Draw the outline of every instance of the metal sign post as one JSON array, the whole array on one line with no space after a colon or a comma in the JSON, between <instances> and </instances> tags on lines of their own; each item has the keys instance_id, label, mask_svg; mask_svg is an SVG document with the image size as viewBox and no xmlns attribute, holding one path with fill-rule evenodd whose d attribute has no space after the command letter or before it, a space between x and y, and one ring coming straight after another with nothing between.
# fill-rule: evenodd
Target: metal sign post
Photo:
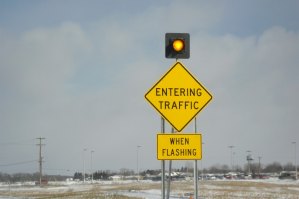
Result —
<instances>
[{"instance_id":1,"label":"metal sign post","mask_svg":"<svg viewBox=\"0 0 299 199\"><path fill-rule=\"evenodd\" d=\"M195 196L194 198L198 199L198 169L197 160L195 160L194 163L194 196ZM194 124L195 122L194 129L196 135L197 132L197 127L196 116L194 119Z\"/></svg>"},{"instance_id":2,"label":"metal sign post","mask_svg":"<svg viewBox=\"0 0 299 199\"><path fill-rule=\"evenodd\" d=\"M169 199L170 197L171 182L171 176L172 164L172 160L169 160L169 167L168 182L167 189L167 193L166 197L168 197L165 199ZM174 132L174 128L172 127L171 133L173 134Z\"/></svg>"},{"instance_id":3,"label":"metal sign post","mask_svg":"<svg viewBox=\"0 0 299 199\"><path fill-rule=\"evenodd\" d=\"M162 199L165 199L165 160L162 160L161 163L161 183L162 181L161 185L162 187L161 186L162 195L161 193ZM165 120L162 116L161 119L161 133L163 133L164 135L165 131Z\"/></svg>"}]
</instances>

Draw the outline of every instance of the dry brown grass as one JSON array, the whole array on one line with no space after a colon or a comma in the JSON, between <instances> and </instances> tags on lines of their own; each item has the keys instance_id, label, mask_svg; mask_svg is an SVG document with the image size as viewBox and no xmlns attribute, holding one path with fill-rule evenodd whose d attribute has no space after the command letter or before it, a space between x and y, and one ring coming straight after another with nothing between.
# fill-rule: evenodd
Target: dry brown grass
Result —
<instances>
[{"instance_id":1,"label":"dry brown grass","mask_svg":"<svg viewBox=\"0 0 299 199\"><path fill-rule=\"evenodd\" d=\"M14 188L9 191L0 191L0 196L10 196L27 198L42 199L77 199L81 198L88 199L133 199L134 197L123 196L121 193L135 191L137 192L147 190L161 190L161 183L154 182L152 183L141 183L133 182L124 184L120 183L106 184L82 185L75 185L78 187L66 186L54 187L49 186L44 188L28 187L26 189ZM199 195L205 199L232 199L236 198L249 199L299 199L299 184L277 184L261 182L243 181L199 181ZM171 193L178 196L193 192L193 182L180 181L178 182L172 182L171 187Z\"/></svg>"},{"instance_id":2,"label":"dry brown grass","mask_svg":"<svg viewBox=\"0 0 299 199\"><path fill-rule=\"evenodd\" d=\"M201 183L201 192L204 197L219 199L243 198L257 199L275 199L275 198L279 199L283 198L288 199L299 199L299 189L298 185L282 184L277 184L261 182L243 181L206 181Z\"/></svg>"},{"instance_id":3,"label":"dry brown grass","mask_svg":"<svg viewBox=\"0 0 299 199\"><path fill-rule=\"evenodd\" d=\"M100 185L99 187L98 185L94 186L91 185L89 189L85 191L77 191L73 189L67 189L67 188L63 191L50 191L47 189L52 187L51 186L47 186L39 189L40 190L30 190L30 188L35 188L33 187L28 187L27 186L28 190L19 190L15 189L8 191L0 191L0 196L8 196L24 198L41 199L95 199L140 199L142 198L133 197L129 197L118 194L113 193L112 191L114 190L118 190L118 186L112 189L110 193L109 194L109 189L105 190L103 190Z\"/></svg>"}]
</instances>

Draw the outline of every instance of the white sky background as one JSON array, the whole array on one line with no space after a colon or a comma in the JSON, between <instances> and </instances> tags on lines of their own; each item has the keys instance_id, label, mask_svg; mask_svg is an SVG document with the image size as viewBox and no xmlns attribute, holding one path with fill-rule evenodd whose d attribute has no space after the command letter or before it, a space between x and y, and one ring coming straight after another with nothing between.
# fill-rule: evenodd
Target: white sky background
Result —
<instances>
[{"instance_id":1,"label":"white sky background","mask_svg":"<svg viewBox=\"0 0 299 199\"><path fill-rule=\"evenodd\" d=\"M0 172L32 172L38 169L37 163L3 166L9 164L32 160L36 160L38 156L37 137L45 137L44 157L46 173L70 173L82 170L83 148L89 149L85 153L86 167L90 168L90 151L94 149L93 158L93 168L116 170L121 168L136 169L136 147L140 145L139 157L141 169L160 169L160 162L156 160L156 133L160 131L160 115L144 100L144 95L173 64L174 60L164 58L164 38L166 32L189 32L191 37L191 58L182 62L213 95L213 101L198 115L198 127L203 136L203 159L205 167L218 163L230 165L230 145L234 145L235 163L244 166L247 150L251 150L254 159L261 155L263 164L278 161L285 163L294 161L294 147L290 142L295 141L299 142L298 130L299 100L299 1L291 1L158 1L146 2L136 1L16 1L2 0L0 4ZM185 165L185 161L176 161L173 166L180 167ZM192 133L192 123L183 131ZM168 124L167 131L171 130Z\"/></svg>"}]
</instances>

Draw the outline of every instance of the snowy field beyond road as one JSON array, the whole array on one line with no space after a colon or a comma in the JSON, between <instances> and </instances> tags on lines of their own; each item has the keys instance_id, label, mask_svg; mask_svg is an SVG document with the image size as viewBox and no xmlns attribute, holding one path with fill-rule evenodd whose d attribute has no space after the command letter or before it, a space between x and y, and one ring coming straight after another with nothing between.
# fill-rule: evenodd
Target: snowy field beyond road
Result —
<instances>
[{"instance_id":1,"label":"snowy field beyond road","mask_svg":"<svg viewBox=\"0 0 299 199\"><path fill-rule=\"evenodd\" d=\"M93 184L85 184L73 182L50 182L49 185L40 188L31 183L14 184L10 185L6 184L0 184L0 199L9 199L54 198L60 198L73 199L80 198L89 199L93 198L102 199L127 199L131 198L140 199L161 199L161 182L143 181L138 182L134 181L122 181L118 182L106 181L100 181ZM252 199L299 199L299 181L285 180L251 180L241 181L218 180L214 181L199 181L199 195L201 199L229 199L233 198ZM176 181L171 183L171 199L188 199L193 192L193 181Z\"/></svg>"}]
</instances>

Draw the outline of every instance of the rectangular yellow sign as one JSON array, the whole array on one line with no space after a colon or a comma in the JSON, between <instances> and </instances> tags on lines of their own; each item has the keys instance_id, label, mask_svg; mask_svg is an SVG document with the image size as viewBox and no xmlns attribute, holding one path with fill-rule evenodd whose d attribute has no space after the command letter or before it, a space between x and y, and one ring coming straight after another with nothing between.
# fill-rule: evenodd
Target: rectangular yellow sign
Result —
<instances>
[{"instance_id":1,"label":"rectangular yellow sign","mask_svg":"<svg viewBox=\"0 0 299 199\"><path fill-rule=\"evenodd\" d=\"M160 160L201 160L202 158L202 135L200 134L157 134L157 159Z\"/></svg>"}]
</instances>

